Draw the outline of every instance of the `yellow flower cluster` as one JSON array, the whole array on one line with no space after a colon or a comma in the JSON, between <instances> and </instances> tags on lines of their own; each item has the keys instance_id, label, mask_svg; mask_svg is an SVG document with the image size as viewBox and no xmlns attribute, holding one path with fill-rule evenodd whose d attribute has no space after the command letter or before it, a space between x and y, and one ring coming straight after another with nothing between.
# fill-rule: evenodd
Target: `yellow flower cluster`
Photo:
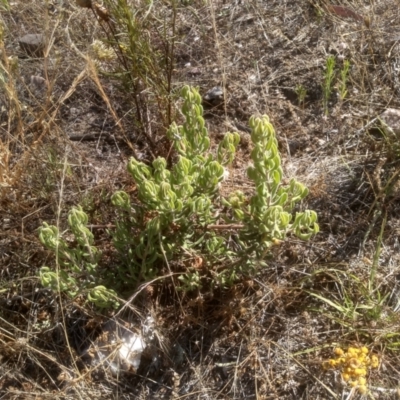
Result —
<instances>
[{"instance_id":1,"label":"yellow flower cluster","mask_svg":"<svg viewBox=\"0 0 400 400\"><path fill-rule=\"evenodd\" d=\"M346 353L342 348L336 348L334 351L336 357L323 362L323 367L326 369L335 369L340 370L343 380L348 383L352 387L356 387L360 393L368 393L366 376L369 368L377 368L379 364L379 358L375 355L368 356L369 350L365 347L357 348L353 347L349 347Z\"/></svg>"}]
</instances>

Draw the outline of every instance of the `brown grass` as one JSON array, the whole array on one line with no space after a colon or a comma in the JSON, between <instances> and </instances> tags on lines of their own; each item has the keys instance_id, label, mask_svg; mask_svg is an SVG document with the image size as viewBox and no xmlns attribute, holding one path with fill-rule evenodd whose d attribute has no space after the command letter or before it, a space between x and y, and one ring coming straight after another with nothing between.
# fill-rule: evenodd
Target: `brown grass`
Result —
<instances>
[{"instance_id":1,"label":"brown grass","mask_svg":"<svg viewBox=\"0 0 400 400\"><path fill-rule=\"evenodd\" d=\"M16 1L0 17L5 28L0 89L0 357L0 392L3 399L313 399L393 399L398 397L399 332L399 154L397 142L374 127L362 128L387 108L400 108L398 71L399 55L399 10L396 1L313 2L192 0L186 7L178 3L172 92L186 84L199 86L202 94L218 84L226 90L224 105L206 109L206 121L215 144L225 130L239 130L243 140L225 190L250 189L245 173L251 148L246 127L250 115L268 114L276 128L286 176L295 177L311 188L305 207L318 211L321 233L307 244L290 238L275 251L267 266L253 278L245 278L230 290L185 294L176 291L171 276L145 285L124 297L133 296L119 316L139 327L149 315L155 319L154 340L137 373L114 375L106 367L90 368L81 357L83 349L99 334L101 326L111 315L100 315L80 298L69 300L40 287L37 274L40 267L55 262L38 241L38 229L43 221L65 228L68 209L80 203L89 214L97 242L110 269L117 268L106 226L114 220L109 196L120 187L134 193L134 186L125 171L128 158L134 155L148 162L166 149L154 93L145 92L147 123L138 130L129 91L121 91L117 78L97 72L89 45L106 35L91 10L77 7L74 2ZM322 371L322 362L331 357L334 346L364 345L381 358L380 367L369 375L370 397L351 391L333 371ZM347 96L342 102L334 88L327 117L324 112L322 90L325 62L328 55L335 55L338 75L344 59L351 61ZM44 33L49 44L44 60L23 57L17 39L25 33ZM151 11L160 23L170 16L169 2L156 0ZM301 84L307 91L304 104L299 104L296 87Z\"/></svg>"}]
</instances>

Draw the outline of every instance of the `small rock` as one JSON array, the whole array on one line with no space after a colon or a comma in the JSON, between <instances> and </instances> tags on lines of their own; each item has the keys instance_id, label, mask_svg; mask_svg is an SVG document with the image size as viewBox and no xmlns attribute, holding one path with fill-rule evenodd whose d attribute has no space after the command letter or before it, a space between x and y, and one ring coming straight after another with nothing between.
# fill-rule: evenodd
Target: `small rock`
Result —
<instances>
[{"instance_id":1,"label":"small rock","mask_svg":"<svg viewBox=\"0 0 400 400\"><path fill-rule=\"evenodd\" d=\"M379 116L379 118L385 126L387 128L391 131L399 138L400 138L400 110L396 109L388 108Z\"/></svg>"},{"instance_id":2,"label":"small rock","mask_svg":"<svg viewBox=\"0 0 400 400\"><path fill-rule=\"evenodd\" d=\"M11 220L8 218L4 218L3 221L2 229L4 230L8 230L11 226L11 223L10 225Z\"/></svg>"},{"instance_id":3,"label":"small rock","mask_svg":"<svg viewBox=\"0 0 400 400\"><path fill-rule=\"evenodd\" d=\"M224 96L223 90L221 86L215 86L204 95L203 100L207 103L212 104L210 105L215 105L219 104L223 102Z\"/></svg>"},{"instance_id":4,"label":"small rock","mask_svg":"<svg viewBox=\"0 0 400 400\"><path fill-rule=\"evenodd\" d=\"M30 82L29 85L33 93L37 95L46 93L47 87L48 87L46 79L40 76L36 75L32 75L30 78Z\"/></svg>"},{"instance_id":5,"label":"small rock","mask_svg":"<svg viewBox=\"0 0 400 400\"><path fill-rule=\"evenodd\" d=\"M201 75L201 71L200 68L194 67L189 69L188 68L187 74L192 76L196 76Z\"/></svg>"},{"instance_id":6,"label":"small rock","mask_svg":"<svg viewBox=\"0 0 400 400\"><path fill-rule=\"evenodd\" d=\"M78 108L72 107L71 107L69 111L71 116L74 117L78 116L78 115L80 111Z\"/></svg>"},{"instance_id":7,"label":"small rock","mask_svg":"<svg viewBox=\"0 0 400 400\"><path fill-rule=\"evenodd\" d=\"M19 44L22 50L26 52L29 56L38 57L43 57L45 49L45 40L43 34L27 34L19 39Z\"/></svg>"}]
</instances>

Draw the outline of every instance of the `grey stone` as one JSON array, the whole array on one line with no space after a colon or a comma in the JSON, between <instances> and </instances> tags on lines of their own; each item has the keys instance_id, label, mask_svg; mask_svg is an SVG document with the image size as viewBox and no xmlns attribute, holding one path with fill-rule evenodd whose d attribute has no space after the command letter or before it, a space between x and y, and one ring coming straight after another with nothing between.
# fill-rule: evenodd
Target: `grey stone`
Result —
<instances>
[{"instance_id":1,"label":"grey stone","mask_svg":"<svg viewBox=\"0 0 400 400\"><path fill-rule=\"evenodd\" d=\"M222 103L224 98L224 94L223 90L221 86L215 86L204 95L203 100L207 103L213 104L213 105L217 104Z\"/></svg>"},{"instance_id":2,"label":"grey stone","mask_svg":"<svg viewBox=\"0 0 400 400\"><path fill-rule=\"evenodd\" d=\"M45 50L45 37L41 34L27 34L19 39L19 44L22 50L28 55L34 57L43 57Z\"/></svg>"},{"instance_id":3,"label":"grey stone","mask_svg":"<svg viewBox=\"0 0 400 400\"><path fill-rule=\"evenodd\" d=\"M400 137L400 109L387 108L379 117L379 118L386 128L393 132L399 139Z\"/></svg>"}]
</instances>

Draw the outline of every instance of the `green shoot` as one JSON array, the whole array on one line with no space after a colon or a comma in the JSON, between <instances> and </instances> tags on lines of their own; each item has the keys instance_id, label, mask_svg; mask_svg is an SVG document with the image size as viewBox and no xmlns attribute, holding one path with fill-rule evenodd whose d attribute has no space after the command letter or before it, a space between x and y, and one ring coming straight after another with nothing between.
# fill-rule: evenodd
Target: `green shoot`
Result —
<instances>
[{"instance_id":1,"label":"green shoot","mask_svg":"<svg viewBox=\"0 0 400 400\"><path fill-rule=\"evenodd\" d=\"M322 87L323 93L323 104L325 115L328 115L329 111L328 110L328 104L330 97L332 93L333 83L335 75L335 70L334 72L335 64L335 57L331 55L327 58L325 68L324 79Z\"/></svg>"}]
</instances>

